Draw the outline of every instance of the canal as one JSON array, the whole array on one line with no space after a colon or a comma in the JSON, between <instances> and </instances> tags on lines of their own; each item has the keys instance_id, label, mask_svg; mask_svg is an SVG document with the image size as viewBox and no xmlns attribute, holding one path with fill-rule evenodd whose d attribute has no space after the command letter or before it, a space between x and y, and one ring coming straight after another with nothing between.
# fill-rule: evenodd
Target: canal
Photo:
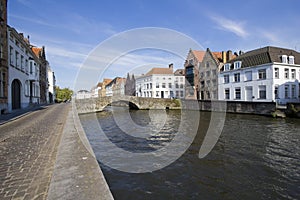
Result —
<instances>
[{"instance_id":1,"label":"canal","mask_svg":"<svg viewBox=\"0 0 300 200\"><path fill-rule=\"evenodd\" d=\"M105 176L114 198L118 200L129 199L300 199L300 119L276 119L262 116L248 115L227 114L220 138L210 153L201 160L198 156L200 147L207 132L211 120L211 113L207 112L190 111L197 112L200 117L196 137L192 136L191 145L183 152L172 152L181 155L176 161L165 167L151 172L133 173L112 168L109 162L100 160L102 155L113 155L111 162L118 163L119 167L123 166L137 168L131 165L122 156L118 157L118 151L114 151L107 143L113 143L115 147L123 149L127 152L138 153L154 152L159 149L166 147L175 137L182 124L181 111L169 110L163 113L139 110L129 111L125 108L111 108L106 111L95 114L80 115L81 122L98 160L100 166ZM136 137L144 133L135 134L125 134L130 130L142 131L137 128L133 129L131 120L140 127L147 127L151 134L145 133L147 137ZM189 120L182 126L188 131L193 124L198 124L191 113ZM98 130L99 126L109 140L104 140ZM142 160L141 167L147 162ZM125 132L120 126L127 128ZM160 124L164 125L156 130ZM118 119L124 116L123 121Z\"/></svg>"}]
</instances>

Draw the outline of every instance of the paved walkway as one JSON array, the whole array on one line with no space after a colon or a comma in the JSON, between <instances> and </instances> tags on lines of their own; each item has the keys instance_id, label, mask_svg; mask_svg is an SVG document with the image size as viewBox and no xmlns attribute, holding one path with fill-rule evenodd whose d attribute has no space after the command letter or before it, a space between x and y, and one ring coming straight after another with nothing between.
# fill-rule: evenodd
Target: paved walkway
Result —
<instances>
[{"instance_id":1,"label":"paved walkway","mask_svg":"<svg viewBox=\"0 0 300 200\"><path fill-rule=\"evenodd\" d=\"M0 200L13 199L113 199L102 173L96 160L93 156L84 146L78 134L71 110L71 104L57 104L44 107L39 107L21 111L17 111L11 114L1 116L2 124L0 127Z\"/></svg>"}]
</instances>

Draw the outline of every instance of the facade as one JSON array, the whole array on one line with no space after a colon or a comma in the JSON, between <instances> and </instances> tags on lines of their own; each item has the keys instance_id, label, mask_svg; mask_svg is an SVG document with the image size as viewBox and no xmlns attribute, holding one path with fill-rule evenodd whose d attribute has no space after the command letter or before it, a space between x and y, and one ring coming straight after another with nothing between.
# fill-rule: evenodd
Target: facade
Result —
<instances>
[{"instance_id":1,"label":"facade","mask_svg":"<svg viewBox=\"0 0 300 200\"><path fill-rule=\"evenodd\" d=\"M80 90L76 93L76 97L74 98L79 99L86 99L91 98L91 93L89 91L85 90Z\"/></svg>"},{"instance_id":2,"label":"facade","mask_svg":"<svg viewBox=\"0 0 300 200\"><path fill-rule=\"evenodd\" d=\"M49 64L47 60L46 59L45 49L44 45L42 48L32 46L32 50L38 58L40 63L39 76L40 94L40 103L45 104L43 103L47 103L48 89L48 83L49 85L47 78L48 74L47 67Z\"/></svg>"},{"instance_id":3,"label":"facade","mask_svg":"<svg viewBox=\"0 0 300 200\"><path fill-rule=\"evenodd\" d=\"M135 85L135 77L133 74L130 78L129 72L127 75L125 86L125 95L130 96L135 96L136 93L135 88L136 90Z\"/></svg>"},{"instance_id":4,"label":"facade","mask_svg":"<svg viewBox=\"0 0 300 200\"><path fill-rule=\"evenodd\" d=\"M125 78L117 77L115 78L108 83L105 87L106 92L106 96L116 96L125 95L125 80L126 82Z\"/></svg>"},{"instance_id":5,"label":"facade","mask_svg":"<svg viewBox=\"0 0 300 200\"><path fill-rule=\"evenodd\" d=\"M101 82L101 87L98 91L98 96L101 97L105 97L106 95L106 86L113 80L111 79L104 78L102 84Z\"/></svg>"},{"instance_id":6,"label":"facade","mask_svg":"<svg viewBox=\"0 0 300 200\"><path fill-rule=\"evenodd\" d=\"M54 103L56 98L55 88L56 86L56 80L55 75L50 66L48 64L47 69L48 85L48 89L47 102L50 103Z\"/></svg>"},{"instance_id":7,"label":"facade","mask_svg":"<svg viewBox=\"0 0 300 200\"><path fill-rule=\"evenodd\" d=\"M202 61L205 54L205 51L201 51L193 50L190 49L186 60L184 65L185 71L185 77L187 81L185 91L186 91L185 98L188 99L198 99L200 98L199 91L200 84L199 79L199 67Z\"/></svg>"},{"instance_id":8,"label":"facade","mask_svg":"<svg viewBox=\"0 0 300 200\"><path fill-rule=\"evenodd\" d=\"M202 100L218 100L218 75L222 66L223 66L223 62L226 62L226 60L230 60L237 56L235 54L234 56L230 50L226 52L225 51L221 52L212 52L208 47L207 49L200 64L199 71L199 76L200 88L199 86L200 98Z\"/></svg>"},{"instance_id":9,"label":"facade","mask_svg":"<svg viewBox=\"0 0 300 200\"><path fill-rule=\"evenodd\" d=\"M7 0L0 0L0 115L5 113L8 109L8 70L8 50L7 23Z\"/></svg>"},{"instance_id":10,"label":"facade","mask_svg":"<svg viewBox=\"0 0 300 200\"><path fill-rule=\"evenodd\" d=\"M99 82L98 84L91 89L91 97L95 98L99 97L99 91L101 91L102 85L103 84Z\"/></svg>"},{"instance_id":11,"label":"facade","mask_svg":"<svg viewBox=\"0 0 300 200\"><path fill-rule=\"evenodd\" d=\"M173 64L169 64L169 68L153 68L146 74L136 78L136 96L140 97L159 98L181 98L181 99L185 98L185 77L184 75L176 74L173 73Z\"/></svg>"},{"instance_id":12,"label":"facade","mask_svg":"<svg viewBox=\"0 0 300 200\"><path fill-rule=\"evenodd\" d=\"M37 76L38 68L39 65L38 60L34 54L31 50L29 44L29 40L25 39L22 33L18 33L15 29L8 26L7 32L8 38L9 66L9 77L8 81L9 85L8 92L8 111L27 107L31 103L39 103L39 92L36 90L39 89L39 76ZM35 69L34 66L38 66Z\"/></svg>"},{"instance_id":13,"label":"facade","mask_svg":"<svg viewBox=\"0 0 300 200\"><path fill-rule=\"evenodd\" d=\"M219 81L219 100L242 101L265 102L276 102L279 104L284 104L292 102L300 102L300 83L299 85L300 77L300 53L293 50L269 46L244 53L226 63L223 67L218 77Z\"/></svg>"}]
</instances>

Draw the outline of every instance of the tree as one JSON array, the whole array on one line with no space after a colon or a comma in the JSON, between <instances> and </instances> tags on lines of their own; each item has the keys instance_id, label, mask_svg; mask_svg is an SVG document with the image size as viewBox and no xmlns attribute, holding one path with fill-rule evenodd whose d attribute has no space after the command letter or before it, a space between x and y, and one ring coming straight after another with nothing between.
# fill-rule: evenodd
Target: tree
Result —
<instances>
[{"instance_id":1,"label":"tree","mask_svg":"<svg viewBox=\"0 0 300 200\"><path fill-rule=\"evenodd\" d=\"M61 102L65 102L69 100L71 100L71 99L73 92L73 91L68 88L62 88L62 89L57 86L56 89L56 102L60 103Z\"/></svg>"}]
</instances>

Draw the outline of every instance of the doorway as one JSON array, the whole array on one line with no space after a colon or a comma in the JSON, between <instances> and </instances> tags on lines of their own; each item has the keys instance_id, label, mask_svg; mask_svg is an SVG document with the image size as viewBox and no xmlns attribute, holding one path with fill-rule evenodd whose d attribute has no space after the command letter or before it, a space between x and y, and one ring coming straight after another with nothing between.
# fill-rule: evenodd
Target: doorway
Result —
<instances>
[{"instance_id":1,"label":"doorway","mask_svg":"<svg viewBox=\"0 0 300 200\"><path fill-rule=\"evenodd\" d=\"M19 80L15 79L16 80L13 80L11 88L12 105L12 109L14 110L15 109L20 109L21 107L21 85Z\"/></svg>"}]
</instances>

